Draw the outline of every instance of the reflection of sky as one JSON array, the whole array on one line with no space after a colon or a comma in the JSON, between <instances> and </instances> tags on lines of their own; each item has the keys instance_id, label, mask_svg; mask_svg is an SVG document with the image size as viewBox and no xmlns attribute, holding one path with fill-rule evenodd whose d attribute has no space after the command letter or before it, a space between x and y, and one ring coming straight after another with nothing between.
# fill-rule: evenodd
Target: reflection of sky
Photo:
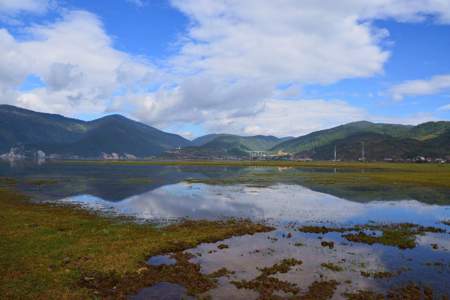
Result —
<instances>
[{"instance_id":1,"label":"reflection of sky","mask_svg":"<svg viewBox=\"0 0 450 300\"><path fill-rule=\"evenodd\" d=\"M254 219L272 219L276 221L288 221L311 222L324 221L342 223L363 223L370 220L381 222L407 222L431 224L439 220L450 218L450 206L427 205L413 200L357 203L327 194L316 192L301 186L280 184L272 187L250 187L242 185L226 186L214 186L199 184L178 183L164 186L149 192L131 197L119 202L109 202L99 198L87 195L80 195L61 200L79 203L95 209L105 209L121 214L131 215L146 219L168 219L186 217L197 219L216 219L222 217L246 217Z\"/></svg>"}]
</instances>

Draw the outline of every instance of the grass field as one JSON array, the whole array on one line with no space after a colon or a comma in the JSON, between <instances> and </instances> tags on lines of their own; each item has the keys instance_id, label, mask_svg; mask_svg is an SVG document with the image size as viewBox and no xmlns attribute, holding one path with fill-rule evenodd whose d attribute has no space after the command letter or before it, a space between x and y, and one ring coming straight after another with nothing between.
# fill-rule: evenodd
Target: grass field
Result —
<instances>
[{"instance_id":1,"label":"grass field","mask_svg":"<svg viewBox=\"0 0 450 300\"><path fill-rule=\"evenodd\" d=\"M230 166L243 167L250 166L273 167L293 167L316 168L330 168L353 169L368 169L391 170L416 171L439 171L450 172L450 164L406 163L364 162L344 162L322 161L312 161L308 162L296 161L252 161L248 160L236 161L231 160L221 161L192 160L188 161L160 161L156 160L140 161L120 161L98 160L87 161L85 160L69 160L67 161L59 161L59 163L68 164L85 164L108 165L139 165L184 166Z\"/></svg>"},{"instance_id":2,"label":"grass field","mask_svg":"<svg viewBox=\"0 0 450 300\"><path fill-rule=\"evenodd\" d=\"M77 208L29 203L26 197L6 188L0 188L0 294L2 299L69 299L104 298L106 289L111 297L111 289L115 298L120 298L152 283L155 278L167 276L171 281L183 280L183 285L195 287L195 283L185 282L191 280L201 280L210 282L196 273L196 268L189 265L182 265L172 270L161 270L164 274L146 268L145 261L149 256L192 248L200 243L217 241L236 235L252 234L256 232L272 230L271 228L242 220L234 220L219 222L189 221L163 228L157 228L149 224L138 224L128 220L101 216ZM178 274L185 274L184 278L178 279Z\"/></svg>"}]
</instances>

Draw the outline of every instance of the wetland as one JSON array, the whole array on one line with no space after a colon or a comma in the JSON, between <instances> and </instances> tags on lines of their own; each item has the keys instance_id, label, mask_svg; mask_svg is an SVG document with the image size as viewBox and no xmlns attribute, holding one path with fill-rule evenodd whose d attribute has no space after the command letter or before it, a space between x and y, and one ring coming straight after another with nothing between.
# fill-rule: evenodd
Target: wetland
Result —
<instances>
[{"instance_id":1,"label":"wetland","mask_svg":"<svg viewBox=\"0 0 450 300\"><path fill-rule=\"evenodd\" d=\"M213 299L440 299L450 296L450 262L450 167L446 165L370 164L346 163L313 163L189 162L181 163L109 162L58 162L41 164L0 164L0 270L4 275L0 280L0 294L6 298L65 299L103 298L118 299L177 299L188 298Z\"/></svg>"}]
</instances>

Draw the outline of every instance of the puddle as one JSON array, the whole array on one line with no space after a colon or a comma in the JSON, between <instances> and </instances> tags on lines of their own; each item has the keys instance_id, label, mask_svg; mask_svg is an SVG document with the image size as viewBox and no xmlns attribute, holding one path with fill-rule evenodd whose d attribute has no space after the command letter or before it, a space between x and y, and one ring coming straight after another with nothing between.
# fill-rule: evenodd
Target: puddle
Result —
<instances>
[{"instance_id":1,"label":"puddle","mask_svg":"<svg viewBox=\"0 0 450 300\"><path fill-rule=\"evenodd\" d=\"M172 265L176 264L176 260L166 255L156 255L158 256L154 256L148 259L147 263L152 266L168 265Z\"/></svg>"},{"instance_id":2,"label":"puddle","mask_svg":"<svg viewBox=\"0 0 450 300\"><path fill-rule=\"evenodd\" d=\"M294 259L302 261L301 265L293 267L286 273L278 273L272 276L285 282L294 284L299 290L299 294L306 293L311 285L315 282L334 280L338 283L333 299L341 299L344 293L360 290L369 290L385 293L393 287L402 286L412 281L432 288L436 295L448 295L450 291L448 286L442 284L442 278L450 278L450 255L448 248L433 252L432 248L428 245L423 246L419 244L415 249L403 250L393 247L378 245L369 245L347 242L339 234L329 233L324 235L303 233L285 228L280 228L274 232L257 234L253 236L236 237L212 244L204 244L187 251L196 256L190 261L200 265L202 273L208 274L224 267L234 273L220 278L220 285L206 294L215 299L224 299L231 293L234 299L257 299L259 294L254 291L246 289L237 289L233 282L245 280L250 281L256 278L260 273L261 269L273 266L284 259ZM322 240L333 241L335 246L331 249L322 246ZM225 243L230 247L225 250L214 251L220 243ZM438 234L442 239L447 234ZM427 263L432 260L435 264ZM287 238L289 231L291 237Z\"/></svg>"}]
</instances>

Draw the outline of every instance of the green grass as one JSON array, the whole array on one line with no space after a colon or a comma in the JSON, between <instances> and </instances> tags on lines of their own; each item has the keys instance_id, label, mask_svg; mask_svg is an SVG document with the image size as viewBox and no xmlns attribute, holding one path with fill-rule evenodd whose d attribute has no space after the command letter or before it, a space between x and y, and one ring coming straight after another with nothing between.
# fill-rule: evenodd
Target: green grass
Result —
<instances>
[{"instance_id":1,"label":"green grass","mask_svg":"<svg viewBox=\"0 0 450 300\"><path fill-rule=\"evenodd\" d=\"M4 299L83 299L95 297L95 291L79 282L88 274L96 274L101 279L113 274L117 285L126 288L120 282L128 278L135 280L133 287L144 287L147 283L138 281L146 277L129 276L140 270L149 256L183 250L194 247L200 243L217 241L236 235L241 235L270 230L271 228L246 221L233 220L220 222L188 221L163 228L158 228L149 224L138 224L129 220L99 216L87 211L71 207L37 204L31 204L26 197L13 191L2 188L0 194L0 293ZM121 290L115 291L120 294Z\"/></svg>"},{"instance_id":2,"label":"green grass","mask_svg":"<svg viewBox=\"0 0 450 300\"><path fill-rule=\"evenodd\" d=\"M229 167L242 168L237 172L223 172L221 176L214 178L192 178L185 181L192 183L203 183L213 185L222 185L245 184L250 186L263 187L281 183L288 184L298 184L316 191L359 202L365 202L377 200L415 199L424 203L445 204L450 204L450 164L437 164L377 163L342 162L319 161L309 162L281 161L139 161L135 162L125 161L67 161L60 164L82 164L96 166L112 166L116 165L125 166L175 166L188 167L192 166L209 167Z\"/></svg>"},{"instance_id":3,"label":"green grass","mask_svg":"<svg viewBox=\"0 0 450 300\"><path fill-rule=\"evenodd\" d=\"M412 170L441 170L450 172L450 164L426 164L404 163L364 162L344 162L322 161L312 161L308 162L296 161L263 161L241 160L237 161L231 160L175 160L171 161L167 160L130 161L95 160L69 160L65 161L59 161L59 163L66 164L84 164L107 165L137 165L188 166L235 166L239 167L252 166L295 167L318 168L372 169L395 170L403 170L407 171Z\"/></svg>"},{"instance_id":4,"label":"green grass","mask_svg":"<svg viewBox=\"0 0 450 300\"><path fill-rule=\"evenodd\" d=\"M393 185L398 184L403 184L441 187L450 188L450 164L423 164L401 163L372 163L319 161L315 162L277 161L67 161L59 163L72 164L114 165L145 166L161 165L164 166L220 166L243 167L259 166L260 167L289 167L313 169L319 168L352 171L356 172L350 172L297 174L296 176L304 176L308 180L313 182L325 184L350 183L357 179L356 184L363 184L368 182ZM270 174L261 174L258 176L270 176ZM241 181L243 178L235 178L236 181ZM250 179L256 180L253 174ZM283 174L273 174L278 177Z\"/></svg>"},{"instance_id":5,"label":"green grass","mask_svg":"<svg viewBox=\"0 0 450 300\"><path fill-rule=\"evenodd\" d=\"M329 168L335 164L328 162L297 165L293 163L291 167L261 169L257 171L241 172L236 175L226 175L221 178L193 178L186 181L192 183L202 183L214 185L223 185L244 184L254 186L268 186L280 183L291 184L299 184L317 191L360 202L367 202L373 200L384 200L415 199L422 202L438 204L450 204L450 169L449 165L425 164L380 164L370 163L366 164L352 163L336 163L336 170Z\"/></svg>"},{"instance_id":6,"label":"green grass","mask_svg":"<svg viewBox=\"0 0 450 300\"><path fill-rule=\"evenodd\" d=\"M328 263L322 263L321 265L322 267L335 272L339 272L343 271L343 268L340 266L336 264L330 262Z\"/></svg>"},{"instance_id":7,"label":"green grass","mask_svg":"<svg viewBox=\"0 0 450 300\"><path fill-rule=\"evenodd\" d=\"M370 223L363 225L359 225L351 227L335 228L337 227L311 226L304 226L297 229L301 232L320 234L326 234L332 232L336 232L343 233L342 236L349 241L353 242L369 244L369 245L378 244L397 247L401 249L411 249L416 247L416 237L428 233L445 233L446 230L436 227L427 227L409 223L387 224L374 224Z\"/></svg>"}]
</instances>

